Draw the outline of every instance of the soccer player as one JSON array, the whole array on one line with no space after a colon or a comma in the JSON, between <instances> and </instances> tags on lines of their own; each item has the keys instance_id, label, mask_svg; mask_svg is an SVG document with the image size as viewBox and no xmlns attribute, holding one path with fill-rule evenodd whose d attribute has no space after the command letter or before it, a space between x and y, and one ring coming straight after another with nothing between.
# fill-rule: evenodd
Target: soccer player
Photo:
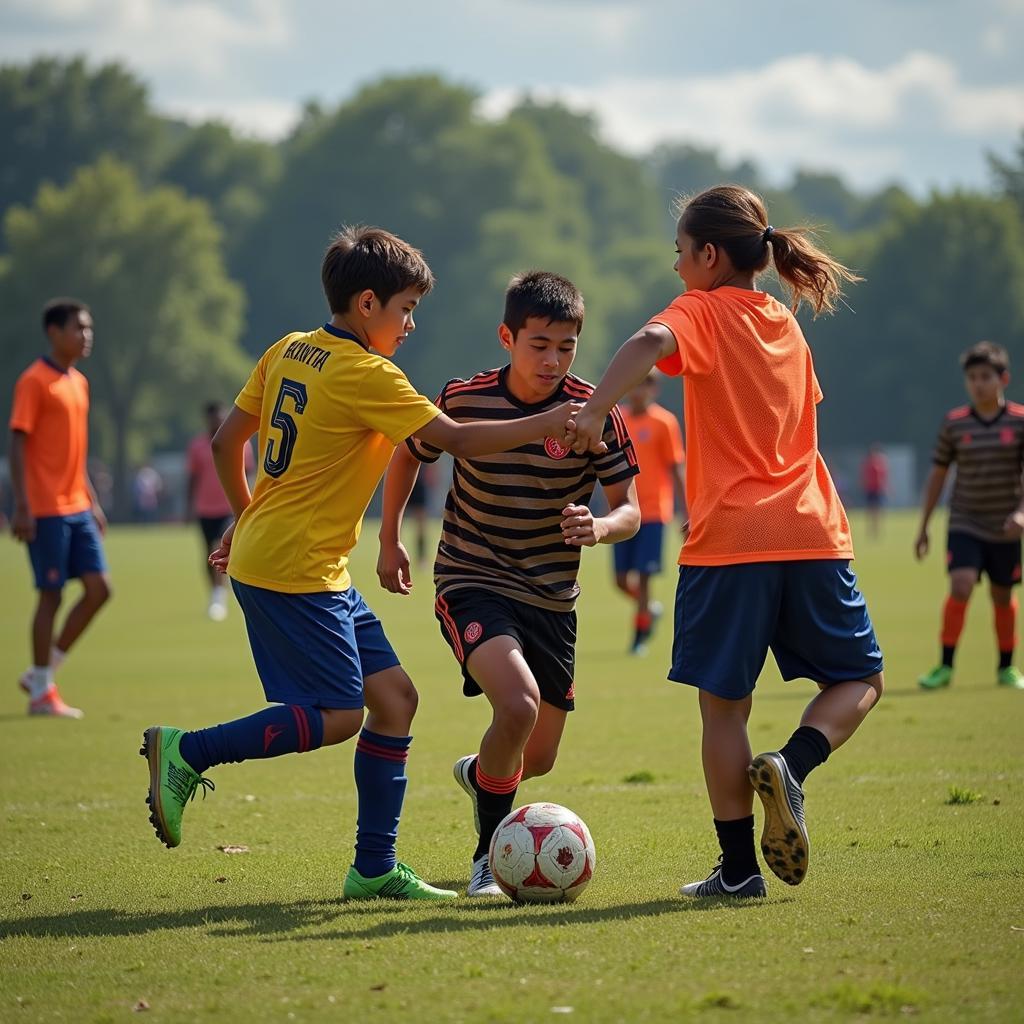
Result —
<instances>
[{"instance_id":1,"label":"soccer player","mask_svg":"<svg viewBox=\"0 0 1024 1024\"><path fill-rule=\"evenodd\" d=\"M889 464L881 444L872 444L869 451L862 464L861 471L861 479L868 516L868 535L873 539L878 539L881 535L881 527L882 515L887 496L889 479Z\"/></svg>"},{"instance_id":2,"label":"soccer player","mask_svg":"<svg viewBox=\"0 0 1024 1024\"><path fill-rule=\"evenodd\" d=\"M456 456L435 565L436 617L462 671L464 695L486 695L493 718L476 753L460 758L454 766L455 779L472 801L476 837L467 892L469 896L501 895L488 866L488 847L497 825L511 810L520 782L547 773L554 765L568 712L574 709L577 578L582 547L625 540L638 530L639 516L633 478L639 470L619 411L610 411L588 452L577 455L553 435L490 458ZM592 386L570 373L584 319L583 297L571 282L554 273L535 271L511 279L497 336L509 359L508 365L447 382L438 399L439 407L456 422L482 418L508 424L590 395ZM421 432L396 449L385 481L378 573L382 586L393 593L407 594L412 586L408 555L400 540L402 514L421 464L437 461L442 447ZM596 518L588 507L596 483L601 482L610 511Z\"/></svg>"},{"instance_id":3,"label":"soccer player","mask_svg":"<svg viewBox=\"0 0 1024 1024\"><path fill-rule=\"evenodd\" d=\"M53 678L69 651L112 594L101 537L107 524L87 470L89 391L87 379L74 365L90 354L93 342L93 319L87 306L77 300L62 298L47 302L41 318L50 349L22 373L16 384L10 422L10 468L14 500L12 533L27 544L39 596L32 624L32 667L21 676L20 685L29 695L29 714L81 719L83 712L64 703ZM67 579L80 578L84 593L67 615L54 643L55 622Z\"/></svg>"},{"instance_id":4,"label":"soccer player","mask_svg":"<svg viewBox=\"0 0 1024 1024\"><path fill-rule=\"evenodd\" d=\"M187 487L187 506L189 514L196 518L203 538L204 567L209 579L210 592L207 610L208 617L215 621L222 621L227 617L228 609L222 575L208 562L209 557L217 547L232 518L231 506L218 479L211 441L227 415L222 402L210 402L205 406L206 430L193 438L189 444L186 457L188 478ZM256 466L251 443L244 447L244 470L248 479Z\"/></svg>"},{"instance_id":5,"label":"soccer player","mask_svg":"<svg viewBox=\"0 0 1024 1024\"><path fill-rule=\"evenodd\" d=\"M458 894L430 886L395 858L397 831L406 786L405 767L412 738L409 732L418 697L377 619L351 583L347 565L368 503L396 446L413 434L431 445L466 457L498 452L547 435L564 439L570 405L549 407L538 415L507 423L458 424L417 393L390 359L414 329L413 310L433 285L433 275L419 251L381 228L349 227L336 236L323 258L322 279L332 318L318 330L290 334L269 348L259 361L212 442L218 473L236 517L211 558L216 567L226 569L246 622L253 657L270 707L238 720L191 732L160 725L146 729L142 751L149 763L151 819L158 837L170 848L180 844L182 811L198 786L213 787L202 774L214 765L313 750L358 736L354 765L358 804L355 860L344 882L344 897L443 900ZM257 431L262 460L252 495L244 471L244 448Z\"/></svg>"},{"instance_id":6,"label":"soccer player","mask_svg":"<svg viewBox=\"0 0 1024 1024\"><path fill-rule=\"evenodd\" d=\"M628 400L621 409L622 418L634 445L640 472L636 482L641 519L640 529L633 537L614 546L613 552L616 587L636 603L631 654L643 654L655 623L662 613L662 604L650 599L650 577L661 571L664 525L672 521L674 509L674 492L678 492L684 524L685 516L684 448L680 427L675 416L656 402L659 374L653 370L644 381L629 393Z\"/></svg>"},{"instance_id":7,"label":"soccer player","mask_svg":"<svg viewBox=\"0 0 1024 1024\"><path fill-rule=\"evenodd\" d=\"M955 651L962 631L970 595L984 572L989 578L998 650L997 684L1024 691L1024 674L1013 665L1018 604L1011 589L1021 582L1021 538L1024 527L1024 405L1006 401L1005 390L1009 382L1009 358L1005 348L983 340L963 353L961 360L970 405L958 407L944 417L934 449L933 466L924 490L921 526L914 547L919 561L929 552L929 520L942 494L949 468L955 461L957 469L949 512L947 551L950 591L943 610L941 634L941 663L918 679L920 687L930 691L946 687L952 682Z\"/></svg>"},{"instance_id":8,"label":"soccer player","mask_svg":"<svg viewBox=\"0 0 1024 1024\"><path fill-rule=\"evenodd\" d=\"M683 376L690 532L680 556L671 680L697 687L703 727L702 758L722 858L707 879L682 886L685 896L761 897L767 892L754 849L752 802L755 788L765 808L761 850L774 873L793 886L806 878L809 852L802 787L806 776L852 735L883 692L882 656L850 563L854 553L846 514L817 447L816 403L822 399L807 343L793 313L769 294L756 290L756 277L772 264L796 304L807 298L816 311L834 308L842 281L856 278L797 230L770 226L761 198L740 186L718 186L683 204L677 226L675 269L687 290L621 347L575 424L580 449L600 434L607 411L656 364L664 373ZM752 758L747 726L755 683L770 648L784 678L809 677L820 688L785 747Z\"/></svg>"}]
</instances>

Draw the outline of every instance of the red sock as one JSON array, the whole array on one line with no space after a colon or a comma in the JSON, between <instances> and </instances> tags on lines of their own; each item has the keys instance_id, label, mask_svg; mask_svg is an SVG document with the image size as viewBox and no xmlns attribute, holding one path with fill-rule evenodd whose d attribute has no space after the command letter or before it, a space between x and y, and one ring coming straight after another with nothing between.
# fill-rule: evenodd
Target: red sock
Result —
<instances>
[{"instance_id":1,"label":"red sock","mask_svg":"<svg viewBox=\"0 0 1024 1024\"><path fill-rule=\"evenodd\" d=\"M646 613L638 613L635 618L635 627L638 632L642 633L646 633L650 631L652 623L652 615L647 611Z\"/></svg>"},{"instance_id":2,"label":"red sock","mask_svg":"<svg viewBox=\"0 0 1024 1024\"><path fill-rule=\"evenodd\" d=\"M1005 606L994 605L994 617L999 653L1012 653L1016 645L1016 620L1018 608L1017 598L1012 598L1010 604Z\"/></svg>"},{"instance_id":3,"label":"red sock","mask_svg":"<svg viewBox=\"0 0 1024 1024\"><path fill-rule=\"evenodd\" d=\"M949 595L944 605L941 638L941 642L944 647L956 647L963 629L967 607L967 602L958 600Z\"/></svg>"}]
</instances>

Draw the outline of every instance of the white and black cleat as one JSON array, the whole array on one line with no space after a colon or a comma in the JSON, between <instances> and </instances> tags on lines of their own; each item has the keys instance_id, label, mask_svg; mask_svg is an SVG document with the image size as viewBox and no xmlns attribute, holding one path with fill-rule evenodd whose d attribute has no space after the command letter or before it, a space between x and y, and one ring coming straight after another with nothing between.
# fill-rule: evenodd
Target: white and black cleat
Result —
<instances>
[{"instance_id":1,"label":"white and black cleat","mask_svg":"<svg viewBox=\"0 0 1024 1024\"><path fill-rule=\"evenodd\" d=\"M484 855L472 862L470 880L467 889L467 897L499 896L504 895L503 891L494 880L487 855Z\"/></svg>"},{"instance_id":2,"label":"white and black cleat","mask_svg":"<svg viewBox=\"0 0 1024 1024\"><path fill-rule=\"evenodd\" d=\"M789 885L799 885L806 876L809 859L809 839L805 824L803 807L804 799L802 788L791 773L782 755L776 751L757 755L748 769L748 776L764 807L765 819L761 840L761 850L767 864L778 877Z\"/></svg>"},{"instance_id":3,"label":"white and black cleat","mask_svg":"<svg viewBox=\"0 0 1024 1024\"><path fill-rule=\"evenodd\" d=\"M720 857L719 861L706 879L684 885L679 891L682 895L700 899L726 897L739 899L762 898L767 896L765 878L760 874L755 874L735 885L728 885L721 876L722 866Z\"/></svg>"},{"instance_id":4,"label":"white and black cleat","mask_svg":"<svg viewBox=\"0 0 1024 1024\"><path fill-rule=\"evenodd\" d=\"M472 781L472 764L477 758L477 754L465 756L459 759L453 767L453 774L456 781L469 797L473 806L474 824L476 835L480 836L480 821L477 792Z\"/></svg>"}]
</instances>

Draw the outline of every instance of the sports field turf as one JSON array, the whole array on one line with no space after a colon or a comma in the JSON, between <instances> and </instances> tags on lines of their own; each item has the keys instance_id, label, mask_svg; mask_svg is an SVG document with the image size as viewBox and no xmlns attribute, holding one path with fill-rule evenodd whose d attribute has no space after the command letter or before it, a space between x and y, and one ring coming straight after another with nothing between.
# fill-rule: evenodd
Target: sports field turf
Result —
<instances>
[{"instance_id":1,"label":"sports field turf","mask_svg":"<svg viewBox=\"0 0 1024 1024\"><path fill-rule=\"evenodd\" d=\"M807 783L812 862L808 880L794 890L769 877L769 899L758 905L706 905L676 896L678 885L705 875L716 854L700 769L695 693L664 681L670 629L665 627L645 660L625 657L627 608L610 588L607 549L585 552L575 712L553 775L522 787L520 801L548 799L567 804L589 822L599 851L596 878L574 906L518 908L503 900L438 906L344 904L337 898L350 859L355 810L350 746L212 770L217 792L187 808L181 849L159 846L147 822L145 762L137 755L142 728L157 723L196 727L248 713L263 703L236 607L224 625L206 621L194 528L118 529L107 540L116 597L61 671L63 694L88 713L83 722L28 719L15 680L26 664L26 626L31 595L25 555L9 538L0 543L0 975L0 1020L120 1021L138 1009L159 1020L517 1021L824 1020L913 1015L922 1020L1021 1020L1024 991L1024 869L1021 858L1024 815L1024 693L996 690L990 605L978 590L951 691L921 695L913 679L933 661L943 580L941 550L922 568L910 559L911 517L890 520L886 541L872 545L858 528L859 571L886 657L887 695L857 736ZM433 882L464 886L471 849L469 803L450 777L454 758L473 750L487 718L482 702L462 699L455 665L434 624L429 573L419 572L411 600L382 594L375 583L375 524L368 524L353 570L421 691L399 855ZM774 749L787 738L812 690L809 683L782 684L771 666L759 685L751 726L754 748ZM659 595L670 600L673 574L665 574ZM248 853L225 854L224 845L248 846Z\"/></svg>"}]
</instances>

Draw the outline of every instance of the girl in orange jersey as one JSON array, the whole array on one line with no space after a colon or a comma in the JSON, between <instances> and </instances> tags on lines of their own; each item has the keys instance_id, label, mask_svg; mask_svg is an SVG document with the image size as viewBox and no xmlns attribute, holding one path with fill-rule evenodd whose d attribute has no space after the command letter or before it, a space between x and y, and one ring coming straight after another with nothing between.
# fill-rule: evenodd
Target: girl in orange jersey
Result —
<instances>
[{"instance_id":1,"label":"girl in orange jersey","mask_svg":"<svg viewBox=\"0 0 1024 1024\"><path fill-rule=\"evenodd\" d=\"M763 202L746 188L719 185L682 204L677 227L675 268L687 291L624 344L575 422L580 451L600 435L607 411L654 367L683 378L688 454L686 476L691 531L680 553L671 680L698 687L703 728L702 759L722 857L707 879L682 886L683 895L757 897L767 892L754 847L753 792L759 794L766 813L760 848L770 869L790 885L806 877L809 854L802 785L807 775L852 735L883 692L882 656L850 563L854 555L847 517L817 446L816 405L822 397L807 344L792 311L754 284L772 262L795 307L806 299L816 312L833 310L844 282L858 278L815 246L801 229L777 229L769 224ZM785 679L809 678L820 686L796 730L782 749L752 757L746 726L755 684L770 648Z\"/></svg>"}]
</instances>

